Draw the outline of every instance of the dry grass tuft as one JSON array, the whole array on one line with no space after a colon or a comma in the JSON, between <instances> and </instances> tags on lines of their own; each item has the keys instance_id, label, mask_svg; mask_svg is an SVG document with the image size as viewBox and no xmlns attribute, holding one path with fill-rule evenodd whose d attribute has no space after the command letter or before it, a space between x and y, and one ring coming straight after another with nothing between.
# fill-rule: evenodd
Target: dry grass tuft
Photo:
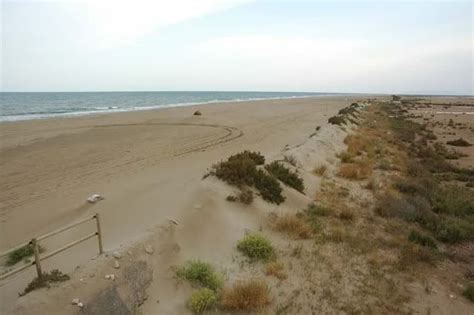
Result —
<instances>
[{"instance_id":1,"label":"dry grass tuft","mask_svg":"<svg viewBox=\"0 0 474 315\"><path fill-rule=\"evenodd\" d=\"M222 295L222 306L226 309L248 311L255 311L262 310L266 305L270 303L269 288L263 281L255 280L236 282L231 289L225 289Z\"/></svg>"},{"instance_id":2,"label":"dry grass tuft","mask_svg":"<svg viewBox=\"0 0 474 315\"><path fill-rule=\"evenodd\" d=\"M273 225L275 230L286 233L291 236L297 239L307 239L311 237L312 233L312 229L311 225L300 217L296 215L285 214L284 216L275 218Z\"/></svg>"},{"instance_id":3,"label":"dry grass tuft","mask_svg":"<svg viewBox=\"0 0 474 315\"><path fill-rule=\"evenodd\" d=\"M282 263L274 261L266 264L265 274L268 276L273 276L281 280L283 280L287 279L288 276L287 275L283 270L284 270L284 266L283 263Z\"/></svg>"},{"instance_id":4,"label":"dry grass tuft","mask_svg":"<svg viewBox=\"0 0 474 315\"><path fill-rule=\"evenodd\" d=\"M325 175L327 170L327 166L325 165L321 165L317 167L313 170L313 174L317 175L322 177L323 176Z\"/></svg>"},{"instance_id":5,"label":"dry grass tuft","mask_svg":"<svg viewBox=\"0 0 474 315\"><path fill-rule=\"evenodd\" d=\"M348 221L352 221L354 219L354 215L353 211L347 208L348 209L344 209L339 213L339 217L341 220Z\"/></svg>"},{"instance_id":6,"label":"dry grass tuft","mask_svg":"<svg viewBox=\"0 0 474 315\"><path fill-rule=\"evenodd\" d=\"M365 162L357 162L359 163L354 163L342 164L339 170L339 171L338 175L344 178L352 180L362 180L368 178L372 173L372 169L369 163Z\"/></svg>"}]
</instances>

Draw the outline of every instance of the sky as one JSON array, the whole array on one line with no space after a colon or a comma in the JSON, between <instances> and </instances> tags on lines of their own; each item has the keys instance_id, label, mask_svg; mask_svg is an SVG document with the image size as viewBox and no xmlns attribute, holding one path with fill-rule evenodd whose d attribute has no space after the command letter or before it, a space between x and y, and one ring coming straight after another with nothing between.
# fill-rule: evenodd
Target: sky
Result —
<instances>
[{"instance_id":1,"label":"sky","mask_svg":"<svg viewBox=\"0 0 474 315\"><path fill-rule=\"evenodd\" d=\"M473 1L430 1L388 0L368 1L196 0L1 0L1 22L1 91L274 91L365 93L448 94L473 95L474 54L473 49Z\"/></svg>"}]
</instances>

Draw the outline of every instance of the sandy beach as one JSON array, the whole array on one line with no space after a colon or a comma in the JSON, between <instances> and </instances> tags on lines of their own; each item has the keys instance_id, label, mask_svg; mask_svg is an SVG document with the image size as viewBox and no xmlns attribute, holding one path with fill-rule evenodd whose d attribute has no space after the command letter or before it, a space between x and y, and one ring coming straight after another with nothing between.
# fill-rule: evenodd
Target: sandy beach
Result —
<instances>
[{"instance_id":1,"label":"sandy beach","mask_svg":"<svg viewBox=\"0 0 474 315\"><path fill-rule=\"evenodd\" d=\"M167 218L171 217L179 221L198 197L201 179L211 165L234 153L245 149L259 151L268 156L278 156L286 146L292 147L304 142L317 126L326 125L328 118L360 97L322 97L312 98L215 104L157 110L61 119L40 120L0 124L1 144L1 227L2 235L0 249L4 250L40 234L45 233L97 212L101 215L105 251L110 251L126 245L139 238L157 226L167 223ZM89 261L97 250L95 240L91 240L45 262L47 266L58 266L67 273L77 266ZM85 228L80 228L51 241L46 247L55 248L85 233ZM13 277L10 282L19 291L32 272ZM85 199L94 193L101 194L106 199L92 206ZM201 111L203 116L192 116L195 110ZM16 292L3 287L2 291Z\"/></svg>"}]
</instances>

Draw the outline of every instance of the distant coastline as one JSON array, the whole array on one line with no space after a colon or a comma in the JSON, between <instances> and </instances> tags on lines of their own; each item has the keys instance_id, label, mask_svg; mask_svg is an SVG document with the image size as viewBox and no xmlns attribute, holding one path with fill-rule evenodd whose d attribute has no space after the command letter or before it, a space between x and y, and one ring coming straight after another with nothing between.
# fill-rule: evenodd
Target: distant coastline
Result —
<instances>
[{"instance_id":1,"label":"distant coastline","mask_svg":"<svg viewBox=\"0 0 474 315\"><path fill-rule=\"evenodd\" d=\"M204 104L238 102L263 100L300 98L344 95L336 93L288 92L1 92L0 97L0 123L59 117L72 117L99 114L148 110Z\"/></svg>"}]
</instances>

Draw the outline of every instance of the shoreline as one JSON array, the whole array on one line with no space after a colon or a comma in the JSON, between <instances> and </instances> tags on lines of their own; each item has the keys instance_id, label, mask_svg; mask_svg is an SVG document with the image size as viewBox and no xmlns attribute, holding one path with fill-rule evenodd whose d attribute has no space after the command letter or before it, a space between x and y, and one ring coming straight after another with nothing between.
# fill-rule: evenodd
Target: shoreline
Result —
<instances>
[{"instance_id":1,"label":"shoreline","mask_svg":"<svg viewBox=\"0 0 474 315\"><path fill-rule=\"evenodd\" d=\"M204 102L195 102L173 103L160 105L126 108L118 108L115 106L110 106L106 109L100 109L93 111L83 111L52 114L30 114L20 115L0 116L0 124L49 119L59 119L81 117L88 116L135 112L159 110L163 109L181 107L190 107L202 105L221 104L223 105L231 103L253 102L260 101L285 100L313 98L336 97L341 96L356 97L356 94L347 94L327 93L327 94L299 96L277 97L240 99L224 100L215 100ZM22 117L31 116L27 118ZM363 96L366 94L360 94Z\"/></svg>"}]
</instances>

